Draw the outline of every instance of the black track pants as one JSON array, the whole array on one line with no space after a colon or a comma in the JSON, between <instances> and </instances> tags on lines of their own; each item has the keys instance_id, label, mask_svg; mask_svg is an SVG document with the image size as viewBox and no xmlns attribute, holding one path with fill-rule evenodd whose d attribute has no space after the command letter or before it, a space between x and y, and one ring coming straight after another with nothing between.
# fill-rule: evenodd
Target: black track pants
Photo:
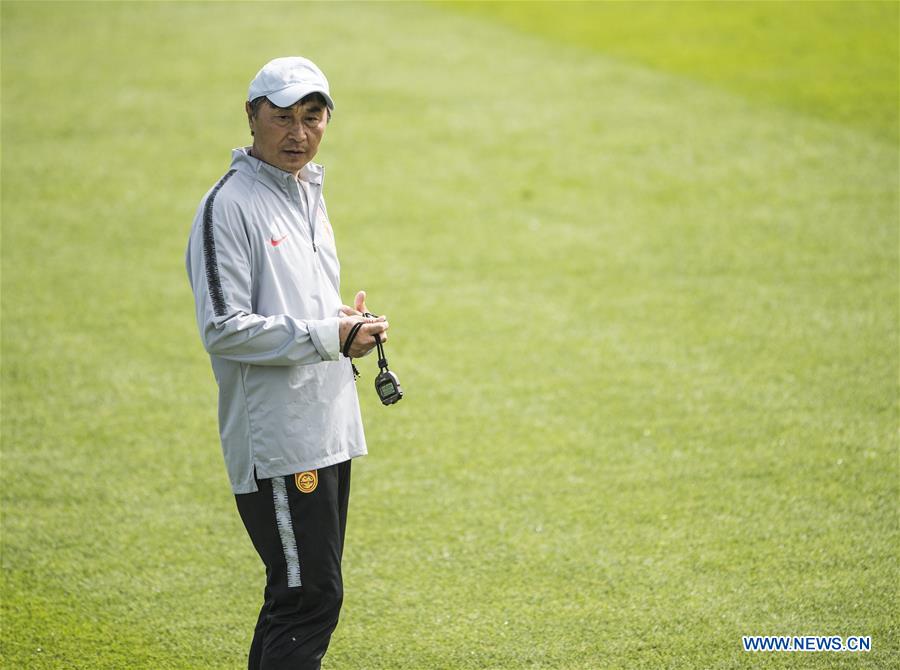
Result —
<instances>
[{"instance_id":1,"label":"black track pants","mask_svg":"<svg viewBox=\"0 0 900 670\"><path fill-rule=\"evenodd\" d=\"M351 464L350 460L315 471L258 481L259 491L235 496L240 515L256 550L265 564L267 581L264 596L249 655L249 670L318 670L337 622L343 596L341 562L349 497Z\"/></svg>"}]
</instances>

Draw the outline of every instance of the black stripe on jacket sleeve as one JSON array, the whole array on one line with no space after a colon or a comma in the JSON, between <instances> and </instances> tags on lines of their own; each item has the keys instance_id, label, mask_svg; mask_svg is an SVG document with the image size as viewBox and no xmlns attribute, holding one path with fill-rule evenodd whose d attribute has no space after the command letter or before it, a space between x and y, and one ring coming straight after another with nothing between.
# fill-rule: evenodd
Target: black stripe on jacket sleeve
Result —
<instances>
[{"instance_id":1,"label":"black stripe on jacket sleeve","mask_svg":"<svg viewBox=\"0 0 900 670\"><path fill-rule=\"evenodd\" d=\"M207 281L210 297L215 315L222 316L226 313L225 301L218 270L213 225L213 209L215 197L221 188L236 171L232 169L223 176L210 193L205 204L203 219L203 249Z\"/></svg>"}]
</instances>

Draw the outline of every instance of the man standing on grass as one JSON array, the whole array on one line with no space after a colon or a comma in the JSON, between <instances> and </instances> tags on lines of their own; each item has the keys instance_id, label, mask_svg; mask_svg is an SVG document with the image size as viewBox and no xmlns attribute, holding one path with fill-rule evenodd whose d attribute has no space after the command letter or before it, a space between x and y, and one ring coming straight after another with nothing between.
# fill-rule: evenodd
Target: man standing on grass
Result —
<instances>
[{"instance_id":1,"label":"man standing on grass","mask_svg":"<svg viewBox=\"0 0 900 670\"><path fill-rule=\"evenodd\" d=\"M334 109L327 80L319 68L306 58L292 57L269 61L251 82L245 107L253 141L252 146L233 150L230 169L202 199L191 230L186 259L200 333L219 386L219 427L224 456L238 511L255 548L266 567L267 583L249 654L249 670L318 670L337 622L342 600L341 562L349 496L351 459L367 453L351 362L340 354L353 324L364 322L346 353L355 358L367 353L376 345L376 335L387 341L385 317L365 318L365 292L357 293L354 309L342 304L339 293L339 266L333 233L322 194L324 168L312 162Z\"/></svg>"}]
</instances>

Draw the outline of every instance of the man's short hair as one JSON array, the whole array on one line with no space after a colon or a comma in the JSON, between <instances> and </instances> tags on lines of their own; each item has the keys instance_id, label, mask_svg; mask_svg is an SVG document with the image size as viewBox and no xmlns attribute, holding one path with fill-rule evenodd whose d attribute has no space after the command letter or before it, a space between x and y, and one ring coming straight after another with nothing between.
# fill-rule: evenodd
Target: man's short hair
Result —
<instances>
[{"instance_id":1,"label":"man's short hair","mask_svg":"<svg viewBox=\"0 0 900 670\"><path fill-rule=\"evenodd\" d=\"M331 111L327 104L327 102L323 95L317 92L313 92L302 98L295 104L303 104L309 102L316 102L326 109L329 122L331 117ZM266 102L275 109L290 109L293 105L286 108L279 107L275 105L265 96L261 96L250 101L251 117L256 118L259 110Z\"/></svg>"}]
</instances>

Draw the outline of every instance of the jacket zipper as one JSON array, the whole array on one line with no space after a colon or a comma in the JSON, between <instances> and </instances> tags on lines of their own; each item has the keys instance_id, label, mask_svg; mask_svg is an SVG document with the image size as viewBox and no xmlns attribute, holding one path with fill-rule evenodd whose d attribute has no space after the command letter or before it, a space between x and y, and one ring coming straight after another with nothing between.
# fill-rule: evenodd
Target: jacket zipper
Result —
<instances>
[{"instance_id":1,"label":"jacket zipper","mask_svg":"<svg viewBox=\"0 0 900 670\"><path fill-rule=\"evenodd\" d=\"M315 203L314 203L312 212L310 216L311 220L313 245L314 253L317 253L317 247L315 241L315 235L317 226L317 222L319 205L323 188L321 182L319 185L315 185L316 191Z\"/></svg>"},{"instance_id":2,"label":"jacket zipper","mask_svg":"<svg viewBox=\"0 0 900 670\"><path fill-rule=\"evenodd\" d=\"M306 212L309 219L311 241L314 253L318 251L315 239L316 221L316 217L318 209L318 204L321 193L321 190L318 190L316 195L315 208L310 210L310 202L307 196L307 192L303 185L299 181L295 181L298 197L302 199L306 205Z\"/></svg>"}]
</instances>

